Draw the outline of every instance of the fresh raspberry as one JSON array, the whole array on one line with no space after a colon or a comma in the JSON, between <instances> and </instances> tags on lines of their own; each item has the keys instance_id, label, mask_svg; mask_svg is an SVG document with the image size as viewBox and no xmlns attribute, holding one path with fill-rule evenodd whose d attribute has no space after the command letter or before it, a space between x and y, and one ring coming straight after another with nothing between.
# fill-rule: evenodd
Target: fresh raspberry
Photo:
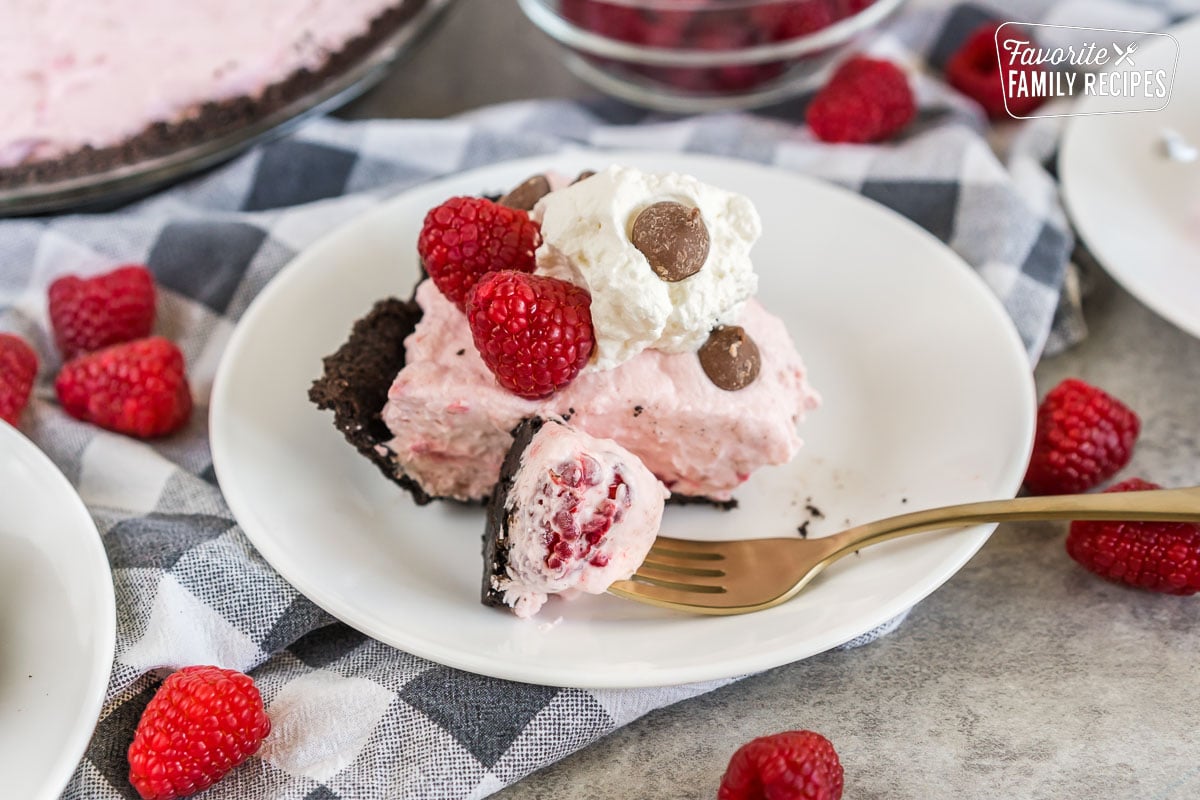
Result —
<instances>
[{"instance_id":1,"label":"fresh raspberry","mask_svg":"<svg viewBox=\"0 0 1200 800\"><path fill-rule=\"evenodd\" d=\"M186 376L183 355L175 344L162 337L151 337L113 346L97 352L80 356L64 365L55 382L56 392L64 410L72 416L114 431L142 438L150 438L174 432L187 422L192 408L192 400Z\"/></svg>"},{"instance_id":2,"label":"fresh raspberry","mask_svg":"<svg viewBox=\"0 0 1200 800\"><path fill-rule=\"evenodd\" d=\"M12 425L16 426L21 413L27 404L38 369L38 361L35 351L22 339L12 334L0 333L0 418Z\"/></svg>"},{"instance_id":3,"label":"fresh raspberry","mask_svg":"<svg viewBox=\"0 0 1200 800\"><path fill-rule=\"evenodd\" d=\"M143 712L128 752L130 781L144 800L172 800L204 790L256 752L272 726L264 710L262 698L251 678L237 671L210 666L189 666L169 675Z\"/></svg>"},{"instance_id":4,"label":"fresh raspberry","mask_svg":"<svg viewBox=\"0 0 1200 800\"><path fill-rule=\"evenodd\" d=\"M534 252L541 240L540 231L525 211L502 206L486 198L470 197L454 197L429 211L418 239L418 250L426 270L443 295L464 310L470 288L486 273L505 269L531 273L535 267Z\"/></svg>"},{"instance_id":5,"label":"fresh raspberry","mask_svg":"<svg viewBox=\"0 0 1200 800\"><path fill-rule=\"evenodd\" d=\"M571 382L588 360L595 345L590 310L591 297L586 290L562 280L510 271L501 271L485 276L474 287L466 309L475 345L500 385L523 397L534 399L547 396Z\"/></svg>"},{"instance_id":6,"label":"fresh raspberry","mask_svg":"<svg viewBox=\"0 0 1200 800\"><path fill-rule=\"evenodd\" d=\"M1044 97L1008 97L1006 110L1005 102L1010 70L1025 73L1027 78L1044 71L1040 65L1007 64L1002 67L997 49L996 36L1000 23L990 21L975 30L945 64L945 75L951 86L979 103L991 119L1004 118L1009 111L1018 116L1029 114L1044 102ZM1015 26L1006 26L1003 34L1029 38Z\"/></svg>"},{"instance_id":7,"label":"fresh raspberry","mask_svg":"<svg viewBox=\"0 0 1200 800\"><path fill-rule=\"evenodd\" d=\"M905 127L916 113L915 99L904 72L891 62L863 57L855 57L842 64L827 84L814 98L807 109L807 121L814 134L823 141L856 143L877 142L891 137Z\"/></svg>"},{"instance_id":8,"label":"fresh raspberry","mask_svg":"<svg viewBox=\"0 0 1200 800\"><path fill-rule=\"evenodd\" d=\"M775 6L780 18L772 36L773 40L784 41L810 35L831 25L835 20L835 12L827 2L802 2ZM771 10L771 5L764 3L761 7L769 14Z\"/></svg>"},{"instance_id":9,"label":"fresh raspberry","mask_svg":"<svg viewBox=\"0 0 1200 800\"><path fill-rule=\"evenodd\" d=\"M1031 494L1079 493L1088 490L1111 477L1129 462L1140 428L1139 416L1106 392L1074 378L1065 380L1050 391L1039 406L1033 450L1025 478L1025 486Z\"/></svg>"},{"instance_id":10,"label":"fresh raspberry","mask_svg":"<svg viewBox=\"0 0 1200 800\"><path fill-rule=\"evenodd\" d=\"M1192 523L1160 522L1076 521L1071 524L1066 543L1067 554L1085 568L1107 579L1152 591L1176 595L1191 595L1200 591L1200 525ZM1108 488L1106 492L1136 491L1158 489L1162 487L1138 478L1132 478Z\"/></svg>"},{"instance_id":11,"label":"fresh raspberry","mask_svg":"<svg viewBox=\"0 0 1200 800\"><path fill-rule=\"evenodd\" d=\"M145 266L128 265L91 278L69 275L58 278L48 287L49 315L57 347L65 360L80 354L94 351L110 345L145 337L150 334L154 324L156 291L153 277Z\"/></svg>"},{"instance_id":12,"label":"fresh raspberry","mask_svg":"<svg viewBox=\"0 0 1200 800\"><path fill-rule=\"evenodd\" d=\"M833 746L828 739L815 732L804 730L785 732L758 738L746 743L734 753L721 781L717 800L839 800L843 790L843 770Z\"/></svg>"}]
</instances>

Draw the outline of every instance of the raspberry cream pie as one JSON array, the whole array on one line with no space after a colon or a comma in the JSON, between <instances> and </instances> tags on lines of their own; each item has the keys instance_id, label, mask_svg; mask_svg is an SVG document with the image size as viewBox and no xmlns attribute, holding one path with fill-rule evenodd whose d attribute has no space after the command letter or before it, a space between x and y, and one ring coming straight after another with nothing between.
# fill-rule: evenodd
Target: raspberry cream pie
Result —
<instances>
[{"instance_id":1,"label":"raspberry cream pie","mask_svg":"<svg viewBox=\"0 0 1200 800\"><path fill-rule=\"evenodd\" d=\"M563 420L580 433L617 443L640 461L679 500L697 498L720 504L731 503L734 490L761 466L787 463L801 446L796 427L819 401L785 325L753 298L758 283L748 254L760 232L759 217L748 199L679 174L652 174L616 166L571 182L555 175L533 177L495 203L482 198L454 198L429 212L418 246L428 275L410 301L386 299L356 325L348 342L327 360L309 395L319 407L334 409L336 424L350 442L423 503L435 498L483 503L491 496L518 425L530 418Z\"/></svg>"},{"instance_id":2,"label":"raspberry cream pie","mask_svg":"<svg viewBox=\"0 0 1200 800\"><path fill-rule=\"evenodd\" d=\"M356 64L425 6L427 0L192 0L182 3L154 0L6 0L0 4L0 156L0 189L86 176L163 155L228 134L280 110Z\"/></svg>"}]
</instances>

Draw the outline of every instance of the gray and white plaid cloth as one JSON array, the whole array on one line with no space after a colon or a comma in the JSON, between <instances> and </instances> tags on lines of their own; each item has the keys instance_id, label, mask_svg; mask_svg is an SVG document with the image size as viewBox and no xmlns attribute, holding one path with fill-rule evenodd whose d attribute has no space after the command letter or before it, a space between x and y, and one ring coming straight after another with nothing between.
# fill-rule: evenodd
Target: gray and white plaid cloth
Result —
<instances>
[{"instance_id":1,"label":"gray and white plaid cloth","mask_svg":"<svg viewBox=\"0 0 1200 800\"><path fill-rule=\"evenodd\" d=\"M113 213L0 221L0 328L29 338L43 362L35 399L22 421L22 429L50 455L73 482L98 524L113 569L118 611L116 659L103 713L91 745L65 793L68 798L134 798L125 757L138 718L165 673L182 665L210 663L248 671L262 690L275 729L259 754L203 796L216 799L482 798L658 707L712 690L718 683L648 690L590 691L517 684L456 671L382 645L332 619L279 577L248 542L224 502L212 470L205 418L212 377L230 332L254 296L295 254L327 232L401 190L432 178L499 161L571 148L671 149L733 156L819 176L861 193L909 217L951 246L982 275L1015 320L1033 364L1044 351L1068 346L1083 335L1077 295L1068 281L1072 241L1047 164L1054 151L1053 129L1022 128L1002 161L989 144L985 122L975 106L939 82L937 68L968 31L989 14L977 7L925 8L915 4L867 46L912 68L922 113L900 141L881 146L829 146L814 141L801 125L803 100L757 115L715 115L682 119L651 115L611 103L531 102L495 107L445 121L316 122L202 177ZM189 429L163 441L143 443L76 422L59 410L50 387L59 364L45 316L46 286L61 273L95 274L126 262L147 262L161 285L158 331L180 343L187 359L198 407ZM1162 26L1171 15L1139 6L1145 29ZM1052 10L1049 3L1021 3L1024 19L1041 19ZM990 14L1011 20L1014 4L999 4ZM1098 2L1071 3L1090 15Z\"/></svg>"}]
</instances>

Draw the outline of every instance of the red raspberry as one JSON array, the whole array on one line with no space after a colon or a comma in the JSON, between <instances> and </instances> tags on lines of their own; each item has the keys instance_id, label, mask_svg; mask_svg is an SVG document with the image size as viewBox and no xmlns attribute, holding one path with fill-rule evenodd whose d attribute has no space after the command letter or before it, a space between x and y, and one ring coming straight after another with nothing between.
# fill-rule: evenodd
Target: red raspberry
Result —
<instances>
[{"instance_id":1,"label":"red raspberry","mask_svg":"<svg viewBox=\"0 0 1200 800\"><path fill-rule=\"evenodd\" d=\"M22 339L12 334L0 333L0 418L16 427L21 413L27 404L38 369L38 361L35 351Z\"/></svg>"},{"instance_id":2,"label":"red raspberry","mask_svg":"<svg viewBox=\"0 0 1200 800\"><path fill-rule=\"evenodd\" d=\"M891 137L904 128L916 113L915 99L904 72L891 62L863 57L855 57L842 64L827 84L814 98L807 109L807 121L814 134L823 141L856 143L877 142Z\"/></svg>"},{"instance_id":3,"label":"red raspberry","mask_svg":"<svg viewBox=\"0 0 1200 800\"><path fill-rule=\"evenodd\" d=\"M945 67L945 75L950 85L980 104L991 119L1004 118L1009 111L1018 116L1028 114L1044 102L1043 97L1008 97L1007 110L1005 102L1009 71L1018 71L1031 75L1043 72L1041 65L1001 65L997 49L996 34L1000 23L986 23L969 36L948 61ZM1002 36L1028 37L1016 27L1005 26Z\"/></svg>"},{"instance_id":4,"label":"red raspberry","mask_svg":"<svg viewBox=\"0 0 1200 800\"><path fill-rule=\"evenodd\" d=\"M429 211L418 239L418 250L426 270L442 294L464 311L467 297L473 285L485 274L502 269L532 272L535 266L534 253L541 241L540 230L525 211L501 206L485 198L469 197L454 197Z\"/></svg>"},{"instance_id":5,"label":"red raspberry","mask_svg":"<svg viewBox=\"0 0 1200 800\"><path fill-rule=\"evenodd\" d=\"M815 732L805 730L784 732L755 739L745 744L733 754L718 790L718 800L839 800L843 790L843 770L832 744L826 738Z\"/></svg>"},{"instance_id":6,"label":"red raspberry","mask_svg":"<svg viewBox=\"0 0 1200 800\"><path fill-rule=\"evenodd\" d=\"M1129 462L1140 428L1139 417L1122 403L1105 392L1078 379L1067 379L1051 390L1039 406L1033 450L1025 479L1026 489L1033 494L1078 493L1088 490L1111 477Z\"/></svg>"},{"instance_id":7,"label":"red raspberry","mask_svg":"<svg viewBox=\"0 0 1200 800\"><path fill-rule=\"evenodd\" d=\"M1075 521L1071 524L1066 543L1067 554L1085 568L1107 579L1152 591L1176 595L1190 595L1200 592L1200 525L1192 523L1160 522ZM1138 478L1132 478L1104 490L1110 492L1150 490L1162 487Z\"/></svg>"},{"instance_id":8,"label":"red raspberry","mask_svg":"<svg viewBox=\"0 0 1200 800\"><path fill-rule=\"evenodd\" d=\"M829 4L822 2L804 2L776 6L781 17L777 27L773 33L772 40L783 41L810 35L831 25L835 21L834 13ZM762 6L769 13L772 6Z\"/></svg>"},{"instance_id":9,"label":"red raspberry","mask_svg":"<svg viewBox=\"0 0 1200 800\"><path fill-rule=\"evenodd\" d=\"M485 276L474 287L466 309L475 345L500 385L522 397L533 399L547 396L571 382L588 360L595 345L590 310L590 296L586 290L562 280L510 271L500 271Z\"/></svg>"},{"instance_id":10,"label":"red raspberry","mask_svg":"<svg viewBox=\"0 0 1200 800\"><path fill-rule=\"evenodd\" d=\"M213 784L255 752L271 729L271 723L264 710L262 698L251 678L237 671L210 666L188 666L170 675L148 704L140 720L128 752L130 781L144 800L172 800L199 792Z\"/></svg>"},{"instance_id":11,"label":"red raspberry","mask_svg":"<svg viewBox=\"0 0 1200 800\"><path fill-rule=\"evenodd\" d=\"M154 325L156 292L153 277L145 266L127 265L107 273L89 278L69 275L58 278L49 286L49 316L57 346L64 359L69 359L81 353L94 351L110 345L148 336Z\"/></svg>"},{"instance_id":12,"label":"red raspberry","mask_svg":"<svg viewBox=\"0 0 1200 800\"><path fill-rule=\"evenodd\" d=\"M142 438L150 438L174 432L187 422L192 408L192 400L186 376L183 355L175 344L162 337L151 337L113 346L97 352L78 357L64 365L55 382L56 392L64 410L72 416L114 431Z\"/></svg>"}]
</instances>

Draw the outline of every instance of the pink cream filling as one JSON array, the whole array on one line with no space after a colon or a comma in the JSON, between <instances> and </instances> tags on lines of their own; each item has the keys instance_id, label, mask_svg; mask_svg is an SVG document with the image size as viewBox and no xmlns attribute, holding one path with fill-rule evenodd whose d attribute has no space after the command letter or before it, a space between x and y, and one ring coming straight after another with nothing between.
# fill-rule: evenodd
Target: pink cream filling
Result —
<instances>
[{"instance_id":1,"label":"pink cream filling","mask_svg":"<svg viewBox=\"0 0 1200 800\"><path fill-rule=\"evenodd\" d=\"M632 454L612 441L602 440L549 421L534 437L525 452L505 506L509 519L509 545L506 578L492 579L518 617L529 617L536 613L552 593L569 598L582 593L602 594L615 581L630 577L646 557L660 527L666 491L657 480Z\"/></svg>"},{"instance_id":2,"label":"pink cream filling","mask_svg":"<svg viewBox=\"0 0 1200 800\"><path fill-rule=\"evenodd\" d=\"M465 316L428 281L418 287L416 298L425 315L406 342L407 365L395 378L381 416L395 437L388 443L399 468L432 495L468 500L486 497L498 479L500 466L512 440L510 431L525 417L560 415L591 436L612 439L639 457L672 493L728 501L734 489L762 465L788 463L802 444L795 427L820 400L807 384L803 364L783 324L754 300L748 301L741 324L758 345L763 361L758 379L736 393L716 388L704 373L695 353L669 354L648 350L612 370L581 373L572 383L549 398L534 401L521 398L499 387L475 349Z\"/></svg>"}]
</instances>

